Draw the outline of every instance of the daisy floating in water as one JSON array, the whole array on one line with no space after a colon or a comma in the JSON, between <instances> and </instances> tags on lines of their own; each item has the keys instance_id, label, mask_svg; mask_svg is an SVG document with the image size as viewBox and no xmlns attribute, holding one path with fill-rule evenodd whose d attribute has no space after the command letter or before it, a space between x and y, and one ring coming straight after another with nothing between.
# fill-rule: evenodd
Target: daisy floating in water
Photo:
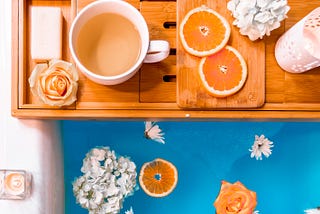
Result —
<instances>
[{"instance_id":1,"label":"daisy floating in water","mask_svg":"<svg viewBox=\"0 0 320 214\"><path fill-rule=\"evenodd\" d=\"M251 151L251 158L255 157L258 160L262 160L262 153L265 157L269 157L270 156L272 152L271 148L273 147L273 142L271 142L267 137L266 139L264 135L258 136L256 134L255 139L255 141L250 150L249 148L250 153Z\"/></svg>"},{"instance_id":2,"label":"daisy floating in water","mask_svg":"<svg viewBox=\"0 0 320 214\"><path fill-rule=\"evenodd\" d=\"M153 140L160 143L165 144L164 137L163 138L164 133L162 133L162 131L159 127L155 122L147 121L145 123L145 130L144 134L145 138Z\"/></svg>"},{"instance_id":3,"label":"daisy floating in water","mask_svg":"<svg viewBox=\"0 0 320 214\"><path fill-rule=\"evenodd\" d=\"M134 214L132 207L130 207L130 210L125 211L125 214Z\"/></svg>"},{"instance_id":4,"label":"daisy floating in water","mask_svg":"<svg viewBox=\"0 0 320 214\"><path fill-rule=\"evenodd\" d=\"M304 211L305 213L306 214L320 214L320 207L318 207L314 209L309 209Z\"/></svg>"}]
</instances>

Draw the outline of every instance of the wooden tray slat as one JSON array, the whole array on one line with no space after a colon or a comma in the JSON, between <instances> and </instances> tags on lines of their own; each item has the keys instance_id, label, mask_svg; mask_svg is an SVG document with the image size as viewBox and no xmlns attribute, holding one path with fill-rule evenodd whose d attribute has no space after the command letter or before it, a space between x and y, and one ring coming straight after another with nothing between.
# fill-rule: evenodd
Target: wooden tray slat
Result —
<instances>
[{"instance_id":1,"label":"wooden tray slat","mask_svg":"<svg viewBox=\"0 0 320 214\"><path fill-rule=\"evenodd\" d=\"M146 64L143 65L140 72L140 102L145 103L164 103L162 102L172 103L176 103L176 58L175 51L172 51L169 57L163 61L158 63ZM150 40L162 40L164 39L168 41L172 50L176 50L176 2L166 2L166 3L154 1L143 1L141 4L141 12L147 21L150 33Z\"/></svg>"},{"instance_id":2,"label":"wooden tray slat","mask_svg":"<svg viewBox=\"0 0 320 214\"><path fill-rule=\"evenodd\" d=\"M223 98L217 98L208 94L202 84L198 73L198 69L201 58L192 56L186 52L180 42L178 46L177 65L177 89L178 87L177 101L178 105L183 108L198 108L202 109L209 108L254 108L262 106L264 104L265 96L265 45L263 41L252 42L246 37L240 35L239 31L236 27L232 26L232 32L228 44L237 49L242 55L246 61L248 69L248 76L244 86L237 94ZM177 5L178 25L190 9L204 5L215 10L227 19L231 26L234 19L233 19L226 7L227 1L221 0L214 1L206 0L177 0ZM177 34L177 40L179 40Z\"/></svg>"},{"instance_id":3,"label":"wooden tray slat","mask_svg":"<svg viewBox=\"0 0 320 214\"><path fill-rule=\"evenodd\" d=\"M176 14L176 8L181 9L180 3L187 0L179 0L178 5L175 1L139 0L126 0L142 12L146 18L150 31L151 39L165 39L169 41L172 48L172 52L169 58L160 63L142 65L140 72L127 82L116 86L101 86L90 81L80 74L78 101L71 106L60 108L44 105L31 95L28 83L28 78L35 64L30 58L30 7L38 5L45 6L58 6L62 8L63 16L63 32L64 36L63 47L63 60L72 61L68 50L67 37L68 31L72 21L78 11L93 0L12 0L12 115L21 118L41 118L60 119L73 118L96 119L126 119L130 118L143 119L202 119L207 118L229 120L248 118L259 119L320 119L320 91L317 87L320 77L320 68L298 75L290 74L282 70L277 64L274 57L274 46L278 37L313 9L320 6L319 0L310 0L307 4L298 0L288 0L291 9L287 18L282 24L280 28L273 31L271 35L258 42L265 44L265 86L265 104L257 108L230 108L203 110L182 109L177 106L177 84L176 80L177 66L176 48L179 55L179 43L176 37L176 29L174 25ZM222 11L225 6L226 1L191 0L188 4L189 8L183 7L185 11L207 2L216 9ZM231 43L241 50L241 45L236 43L236 39L231 39ZM170 28L163 28L163 22L171 22Z\"/></svg>"},{"instance_id":4,"label":"wooden tray slat","mask_svg":"<svg viewBox=\"0 0 320 214\"><path fill-rule=\"evenodd\" d=\"M19 1L19 13L20 15L18 40L19 40L18 46L19 54L19 63L18 67L20 76L19 77L19 91L21 92L19 98L19 108L25 108L24 104L33 104L39 108L51 108L55 109L56 107L49 106L41 103L38 98L33 96L29 88L28 79L36 63L31 57L31 30L31 7L36 6L47 6L60 7L62 12L63 20L63 27L62 31L63 35L68 35L68 31L70 27L72 18L74 17L74 12L75 0L58 0L56 1L34 0ZM70 54L68 50L69 49L67 36L64 36L62 42L62 58L67 61L72 61ZM72 105L66 108L75 108L75 105Z\"/></svg>"},{"instance_id":5,"label":"wooden tray slat","mask_svg":"<svg viewBox=\"0 0 320 214\"><path fill-rule=\"evenodd\" d=\"M161 39L166 39L169 43L171 48L176 49L176 25L175 27L176 21L176 2L166 2L166 3L159 1L142 1L140 11L144 17L147 21L148 26L150 34L150 40Z\"/></svg>"}]
</instances>

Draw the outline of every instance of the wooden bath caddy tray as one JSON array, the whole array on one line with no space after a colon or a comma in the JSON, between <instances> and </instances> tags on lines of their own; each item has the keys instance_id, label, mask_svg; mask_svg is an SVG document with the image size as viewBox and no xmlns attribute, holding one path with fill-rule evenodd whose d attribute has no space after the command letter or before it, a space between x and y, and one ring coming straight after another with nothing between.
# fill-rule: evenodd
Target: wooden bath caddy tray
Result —
<instances>
[{"instance_id":1,"label":"wooden bath caddy tray","mask_svg":"<svg viewBox=\"0 0 320 214\"><path fill-rule=\"evenodd\" d=\"M274 47L278 37L313 9L320 6L320 2L316 0L311 0L306 4L298 0L288 0L291 9L286 20L279 29L273 31L271 36L267 37L260 41L252 43L248 38L240 36L236 28L232 26L232 36L229 43L245 55L249 69L248 81L242 91L231 97L219 100L210 97L202 91L198 84L191 85L187 78L193 78L194 70L187 68L185 62L194 63L184 52L179 41L176 37L176 21L181 21L183 15L191 8L205 4L226 15L230 22L232 17L226 11L226 1L219 0L215 1L207 0L148 1L126 0L139 9L146 19L149 27L151 39L164 39L169 41L172 49L170 56L164 62L143 65L140 71L131 79L123 84L115 86L102 86L92 82L80 74L78 97L78 101L69 107L57 108L42 104L30 91L28 80L35 63L30 56L30 11L32 6L57 6L62 9L63 17L63 42L62 59L73 62L70 55L67 41L69 28L73 19L82 8L94 0L12 0L12 116L20 118L80 119L155 119L185 119L189 120L208 119L230 120L237 119L320 119L320 68L302 74L296 75L285 72L277 65L274 56Z\"/></svg>"},{"instance_id":2,"label":"wooden bath caddy tray","mask_svg":"<svg viewBox=\"0 0 320 214\"><path fill-rule=\"evenodd\" d=\"M209 108L213 109L218 108L249 108L260 107L264 104L265 98L265 44L262 40L255 42L250 41L248 38L240 35L238 28L232 27L230 38L228 44L238 50L244 58L247 64L248 70L248 76L244 87L237 93L231 96L224 98L217 98L208 94L202 84L198 73L198 69L201 58L192 56L185 51L180 42L178 42L177 53L177 102L179 107L199 109ZM204 4L210 8L215 10L226 18L231 25L234 20L227 8L227 0L209 0L205 1L201 0L179 0L177 10L177 26L181 23L186 13L195 7L198 7Z\"/></svg>"}]
</instances>

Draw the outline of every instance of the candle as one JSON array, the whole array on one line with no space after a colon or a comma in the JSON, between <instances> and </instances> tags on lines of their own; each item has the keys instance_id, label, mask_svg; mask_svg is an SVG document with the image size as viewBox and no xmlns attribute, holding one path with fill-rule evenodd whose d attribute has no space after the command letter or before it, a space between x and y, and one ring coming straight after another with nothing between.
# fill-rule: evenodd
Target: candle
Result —
<instances>
[{"instance_id":1,"label":"candle","mask_svg":"<svg viewBox=\"0 0 320 214\"><path fill-rule=\"evenodd\" d=\"M320 6L311 12L301 20L294 25L278 39L275 48L275 57L280 67L284 70L293 73L300 73L305 72L312 69L320 66L320 44L319 40L320 36L320 22L319 18L320 12Z\"/></svg>"},{"instance_id":2,"label":"candle","mask_svg":"<svg viewBox=\"0 0 320 214\"><path fill-rule=\"evenodd\" d=\"M31 186L31 175L28 173L22 170L0 170L0 199L23 199L27 196L29 195Z\"/></svg>"},{"instance_id":3,"label":"candle","mask_svg":"<svg viewBox=\"0 0 320 214\"><path fill-rule=\"evenodd\" d=\"M19 195L25 192L25 175L19 172L14 172L12 173L8 173L5 178L4 180L5 190L8 193L12 195Z\"/></svg>"}]
</instances>

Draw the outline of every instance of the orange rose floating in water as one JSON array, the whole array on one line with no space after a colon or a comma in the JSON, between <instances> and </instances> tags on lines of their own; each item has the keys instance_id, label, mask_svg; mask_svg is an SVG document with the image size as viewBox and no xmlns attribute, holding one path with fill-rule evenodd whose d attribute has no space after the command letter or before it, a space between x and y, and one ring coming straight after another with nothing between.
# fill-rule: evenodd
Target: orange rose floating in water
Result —
<instances>
[{"instance_id":1,"label":"orange rose floating in water","mask_svg":"<svg viewBox=\"0 0 320 214\"><path fill-rule=\"evenodd\" d=\"M216 209L216 213L219 214L252 214L257 204L256 195L256 193L247 189L242 183L238 181L233 184L229 183L225 181L222 181L220 192L214 203L214 205Z\"/></svg>"},{"instance_id":2,"label":"orange rose floating in water","mask_svg":"<svg viewBox=\"0 0 320 214\"><path fill-rule=\"evenodd\" d=\"M34 96L38 96L44 103L54 106L58 106L69 105L73 103L76 99L78 84L77 82L79 78L75 66L71 63L60 60L50 60L49 65L45 63L43 64L37 64L32 73L29 79L31 90Z\"/></svg>"}]
</instances>

